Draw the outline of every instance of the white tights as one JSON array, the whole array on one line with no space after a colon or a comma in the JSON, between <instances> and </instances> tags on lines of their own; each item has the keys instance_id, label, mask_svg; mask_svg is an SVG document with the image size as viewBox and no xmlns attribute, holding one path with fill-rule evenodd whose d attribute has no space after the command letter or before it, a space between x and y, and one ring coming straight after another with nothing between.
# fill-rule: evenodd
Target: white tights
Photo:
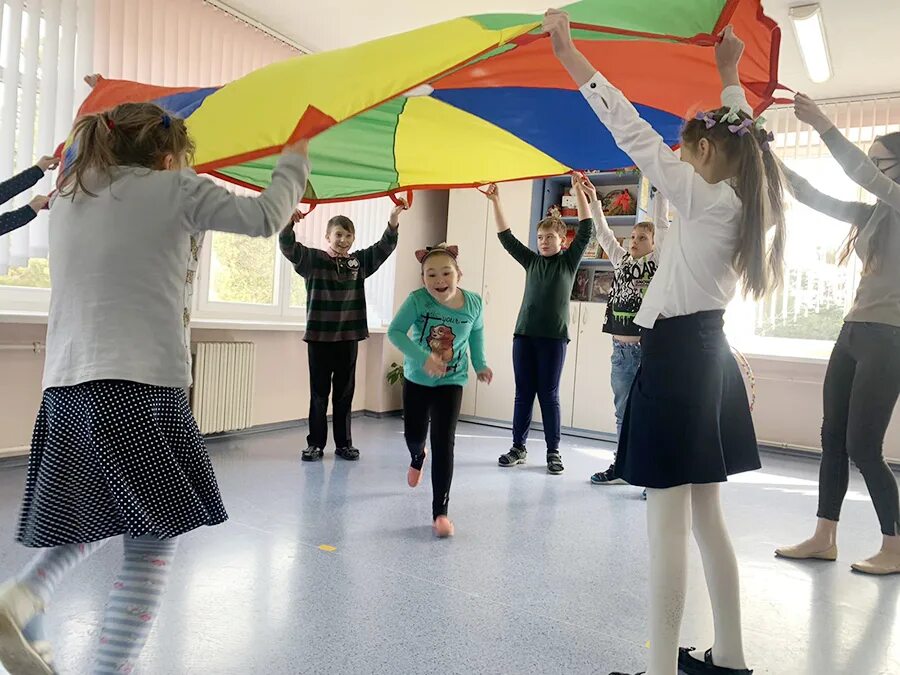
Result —
<instances>
[{"instance_id":1,"label":"white tights","mask_svg":"<svg viewBox=\"0 0 900 675\"><path fill-rule=\"evenodd\" d=\"M647 675L677 675L677 660L680 630L685 602L687 583L687 555L689 535L692 530L700 551L714 617L715 641L712 648L713 662L718 666L741 669L746 668L742 641L739 578L736 558L725 524L720 503L719 484L684 485L668 489L648 489L648 532L650 548L650 660Z\"/></svg>"}]
</instances>

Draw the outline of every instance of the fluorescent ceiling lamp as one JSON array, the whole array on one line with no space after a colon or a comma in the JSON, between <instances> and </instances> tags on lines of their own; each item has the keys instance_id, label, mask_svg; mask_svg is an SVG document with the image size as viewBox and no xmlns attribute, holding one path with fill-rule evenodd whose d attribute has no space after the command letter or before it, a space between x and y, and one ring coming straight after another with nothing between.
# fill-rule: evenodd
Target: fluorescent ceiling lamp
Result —
<instances>
[{"instance_id":1,"label":"fluorescent ceiling lamp","mask_svg":"<svg viewBox=\"0 0 900 675\"><path fill-rule=\"evenodd\" d=\"M831 78L832 70L826 40L821 8L818 4L810 4L790 8L789 15L792 22L805 67L811 80L816 83L824 82Z\"/></svg>"}]
</instances>

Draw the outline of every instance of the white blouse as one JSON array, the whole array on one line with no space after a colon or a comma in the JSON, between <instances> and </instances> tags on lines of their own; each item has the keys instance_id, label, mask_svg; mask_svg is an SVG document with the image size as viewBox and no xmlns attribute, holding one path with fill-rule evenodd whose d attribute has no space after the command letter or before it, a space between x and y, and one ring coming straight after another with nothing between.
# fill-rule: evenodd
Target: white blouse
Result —
<instances>
[{"instance_id":1,"label":"white blouse","mask_svg":"<svg viewBox=\"0 0 900 675\"><path fill-rule=\"evenodd\" d=\"M581 92L598 117L609 130L620 148L628 154L642 172L673 205L678 214L669 230L660 260L659 268L650 284L635 320L641 327L652 328L658 318L673 317L711 310L724 310L735 294L738 279L733 260L738 241L738 226L742 203L727 180L709 185L687 162L683 162L665 143L660 135L642 118L625 96L598 72L581 87ZM737 105L746 110L750 109L740 86L731 86L722 91L723 105Z\"/></svg>"}]
</instances>

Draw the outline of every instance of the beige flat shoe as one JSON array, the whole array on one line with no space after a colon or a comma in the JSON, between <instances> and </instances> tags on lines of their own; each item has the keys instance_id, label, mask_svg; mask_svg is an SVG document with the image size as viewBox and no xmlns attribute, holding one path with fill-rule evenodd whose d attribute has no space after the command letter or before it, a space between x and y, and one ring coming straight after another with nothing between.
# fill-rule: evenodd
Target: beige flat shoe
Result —
<instances>
[{"instance_id":1,"label":"beige flat shoe","mask_svg":"<svg viewBox=\"0 0 900 675\"><path fill-rule=\"evenodd\" d=\"M813 560L836 561L837 557L837 546L834 545L829 548L821 551L809 552L799 546L789 546L776 549L775 554L778 557L796 560Z\"/></svg>"},{"instance_id":2,"label":"beige flat shoe","mask_svg":"<svg viewBox=\"0 0 900 675\"><path fill-rule=\"evenodd\" d=\"M886 576L896 574L900 574L900 562L888 565L882 564L877 564L867 561L851 564L851 568L855 571L865 574L879 576Z\"/></svg>"},{"instance_id":3,"label":"beige flat shoe","mask_svg":"<svg viewBox=\"0 0 900 675\"><path fill-rule=\"evenodd\" d=\"M31 644L22 633L22 629L43 608L43 604L28 588L21 584L10 582L0 587L0 662L9 673L16 675L55 675L55 671L45 657L52 658L49 646L43 643Z\"/></svg>"}]
</instances>

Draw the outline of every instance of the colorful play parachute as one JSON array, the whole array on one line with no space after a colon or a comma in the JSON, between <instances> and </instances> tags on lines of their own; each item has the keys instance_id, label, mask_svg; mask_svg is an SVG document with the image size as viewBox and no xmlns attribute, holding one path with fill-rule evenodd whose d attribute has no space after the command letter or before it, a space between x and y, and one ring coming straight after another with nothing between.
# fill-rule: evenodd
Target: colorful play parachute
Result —
<instances>
[{"instance_id":1,"label":"colorful play parachute","mask_svg":"<svg viewBox=\"0 0 900 675\"><path fill-rule=\"evenodd\" d=\"M615 169L631 164L599 122L552 53L538 15L490 14L457 19L344 49L294 58L263 68L222 87L173 89L102 79L81 107L81 113L98 112L125 101L154 101L186 119L197 146L195 169L258 190L266 187L281 147L292 138L311 137L312 175L304 201L312 203L394 194L414 189L472 186L491 182L557 175L573 170ZM676 145L682 118L699 108L718 107L720 89L712 48L717 34L730 23L747 45L739 74L757 113L774 101L780 30L763 12L759 0L585 0L568 5L578 46L602 73L618 86L669 144Z\"/></svg>"}]
</instances>

